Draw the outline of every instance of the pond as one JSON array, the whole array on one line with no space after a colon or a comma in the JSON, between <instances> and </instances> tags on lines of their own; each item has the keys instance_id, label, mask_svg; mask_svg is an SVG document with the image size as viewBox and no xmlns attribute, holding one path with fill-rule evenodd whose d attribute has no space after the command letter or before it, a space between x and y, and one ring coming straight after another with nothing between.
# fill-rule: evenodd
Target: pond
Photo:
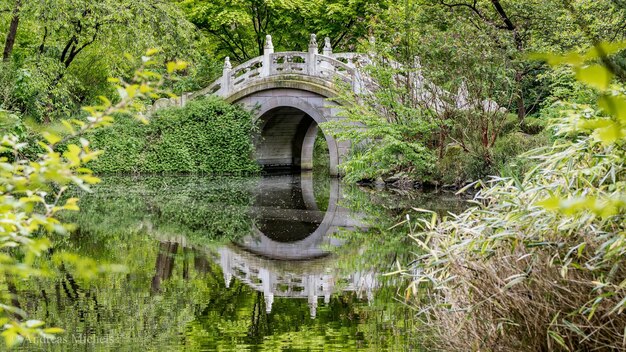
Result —
<instances>
[{"instance_id":1,"label":"pond","mask_svg":"<svg viewBox=\"0 0 626 352\"><path fill-rule=\"evenodd\" d=\"M253 351L419 350L419 335L413 319L414 310L402 302L405 281L397 275L384 275L409 262L414 248L402 226L388 229L405 218L411 207L427 208L442 212L461 209L465 202L452 195L443 193L393 192L343 185L336 179L316 174L305 173L256 177L105 177L92 193L79 193L81 211L67 216L66 220L75 224L75 231L57 240L46 265L51 274L46 277L17 282L20 308L51 325L64 328L66 332L53 341L34 341L21 345L20 350L78 351L120 350Z\"/></svg>"}]
</instances>

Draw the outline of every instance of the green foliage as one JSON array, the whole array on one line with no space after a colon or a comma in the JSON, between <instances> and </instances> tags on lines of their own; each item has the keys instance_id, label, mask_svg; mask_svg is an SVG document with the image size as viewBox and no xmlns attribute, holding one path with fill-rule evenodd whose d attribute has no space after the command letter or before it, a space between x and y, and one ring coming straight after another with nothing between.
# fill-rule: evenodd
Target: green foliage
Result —
<instances>
[{"instance_id":1,"label":"green foliage","mask_svg":"<svg viewBox=\"0 0 626 352\"><path fill-rule=\"evenodd\" d=\"M13 13L5 10L13 7L17 3L21 3L15 45L6 61L0 64L0 108L20 112L22 116L41 122L48 122L63 118L69 114L79 114L80 106L87 104L97 104L99 95L110 95L116 87L106 80L112 76L130 79L134 73L134 66L128 64L127 57L139 57L149 48L160 48L165 58L173 61L183 56L195 62L205 57L206 42L194 32L194 26L186 20L176 5L166 1L143 0L139 1L46 0L38 2L10 0L1 0L0 5L0 38L3 44ZM195 81L192 77L205 74L193 65L184 73L189 81ZM171 83L164 83L171 89Z\"/></svg>"},{"instance_id":2,"label":"green foliage","mask_svg":"<svg viewBox=\"0 0 626 352\"><path fill-rule=\"evenodd\" d=\"M313 167L314 171L319 172L328 172L329 168L330 160L329 156L328 143L327 143L323 133L319 130L314 144L313 155Z\"/></svg>"},{"instance_id":3,"label":"green foliage","mask_svg":"<svg viewBox=\"0 0 626 352\"><path fill-rule=\"evenodd\" d=\"M609 65L597 65L595 59L607 63L607 55L624 49L626 45L601 43L583 53L573 52L562 55L541 55L552 64L569 64L577 74L577 79L596 89L599 99L593 106L566 103L560 104L560 116L552 122L558 138L552 147L535 150L528 155L538 163L522 180L496 178L475 196L476 207L440 221L436 215L412 229L411 236L425 252L418 259L411 291L438 339L435 344L451 350L464 350L469 345L492 351L521 350L584 350L602 346L607 350L623 349L626 301L624 294L626 249L624 238L626 219L626 118L626 95L622 85L611 85L607 78L617 74ZM453 335L447 333L460 324L464 326Z\"/></svg>"},{"instance_id":4,"label":"green foliage","mask_svg":"<svg viewBox=\"0 0 626 352\"><path fill-rule=\"evenodd\" d=\"M147 229L156 238L171 236L184 237L188 243L196 243L205 245L211 241L222 243L236 240L250 233L252 224L249 212L253 200L251 191L257 183L255 179L231 177L225 178L204 178L195 176L181 177L166 176L130 177L106 176L101 183L92 188L93 193L79 192L81 211L75 214L68 214L67 221L75 224L79 232L99 236L105 241L108 233L123 233L129 229Z\"/></svg>"},{"instance_id":5,"label":"green foliage","mask_svg":"<svg viewBox=\"0 0 626 352\"><path fill-rule=\"evenodd\" d=\"M432 151L427 148L424 141L429 139L434 125L428 120L421 109L409 100L414 92L409 84L400 84L395 80L398 74L409 74L406 68L394 68L381 62L379 66L368 66L367 72L378 85L366 94L356 94L346 87L337 99L342 102L339 113L342 119L322 124L322 129L340 141L350 141L353 147L349 158L340 165L346 181L351 182L387 176L403 171L410 177L421 179L430 175L435 159Z\"/></svg>"},{"instance_id":6,"label":"green foliage","mask_svg":"<svg viewBox=\"0 0 626 352\"><path fill-rule=\"evenodd\" d=\"M338 51L351 51L357 42L366 36L368 23L378 17L389 1L355 0L315 0L311 1L295 0L251 0L217 1L179 0L180 6L184 9L188 19L199 28L207 32L217 47L217 53L222 56L229 56L232 60L241 63L262 54L267 34L272 35L276 51L306 50L309 42L309 35L314 32L321 38L326 36L330 37L333 45Z\"/></svg>"},{"instance_id":7,"label":"green foliage","mask_svg":"<svg viewBox=\"0 0 626 352\"><path fill-rule=\"evenodd\" d=\"M72 186L86 189L99 181L85 165L102 152L92 150L87 140L81 137L77 143L64 144L81 136L87 132L110 125L114 113L134 113L139 107L133 99L158 96L158 89L162 76L145 68L156 64L148 54L142 58L143 65L137 70L132 83L117 80L120 101L115 104L103 96L101 105L83 108L87 116L84 120L76 119L63 120L61 126L41 128L36 142L42 151L35 157L30 159L22 153L29 147L28 141L21 140L14 116L7 116L6 111L0 111L3 121L7 121L0 146L0 153L8 156L0 157L0 217L3 224L0 228L0 241L4 250L1 255L0 273L4 278L11 294L16 290L14 280L45 276L48 272L46 265L37 260L53 246L49 236L65 235L72 227L59 221L59 214L64 211L77 211L78 198L63 196ZM49 339L63 330L56 328L43 328L44 322L27 318L27 313L14 303L16 299L10 296L3 296L0 314L3 329L1 334L7 346L12 346L26 339L41 338ZM79 273L87 277L95 271L107 270L107 266L76 256L59 254L55 260L80 268Z\"/></svg>"},{"instance_id":8,"label":"green foliage","mask_svg":"<svg viewBox=\"0 0 626 352\"><path fill-rule=\"evenodd\" d=\"M536 162L524 156L526 152L549 144L550 138L547 132L532 135L521 131L510 133L500 138L495 144L493 150L494 164L489 172L492 175L499 174L510 177L522 177L536 165Z\"/></svg>"},{"instance_id":9,"label":"green foliage","mask_svg":"<svg viewBox=\"0 0 626 352\"><path fill-rule=\"evenodd\" d=\"M91 137L93 146L106 151L104 156L94 161L90 166L95 172L104 173L249 173L258 171L258 167L252 158L253 149L252 134L256 129L251 114L240 107L231 105L216 97L210 97L192 101L182 108L170 108L159 110L155 113L150 124L145 126L125 116L118 116L116 125L109 129L98 131Z\"/></svg>"},{"instance_id":10,"label":"green foliage","mask_svg":"<svg viewBox=\"0 0 626 352\"><path fill-rule=\"evenodd\" d=\"M461 186L468 181L479 179L485 176L485 171L487 168L483 163L481 159L469 156L467 154L459 144L448 144L445 148L442 156L437 161L435 180L439 180L445 185L450 185Z\"/></svg>"},{"instance_id":11,"label":"green foliage","mask_svg":"<svg viewBox=\"0 0 626 352\"><path fill-rule=\"evenodd\" d=\"M126 269L123 273L107 272L88 278L77 276L75 266L50 265L54 275L34 280L20 280L15 283L20 300L32 316L46 316L49 323L67 330L54 341L34 339L23 346L24 350L47 349L51 351L128 349L155 350L202 350L244 348L273 351L279 349L331 349L400 350L416 337L415 324L409 317L411 308L396 300L395 278L383 279L373 299L366 303L357 292L334 292L329 303L319 303L316 319L309 318L309 301L275 296L271 314L267 313L264 296L236 278L226 288L216 248L227 248L253 263L258 263L285 276L318 270L340 278L358 271L386 271L392 258L391 245L375 256L378 245L385 242L383 233L376 231L375 241L364 241L366 234L335 255L310 261L273 261L256 257L227 243L248 234L255 214L250 207L255 200L252 195L267 192L260 185L259 178L152 177L103 177L103 182L93 187L91 194L80 193L81 212L66 214L78 227L69 235L55 241L54 253L74 253L83 258L88 257L100 263L120 263ZM391 224L391 216L414 203L407 198L385 194L367 195L353 187L345 197L361 202L357 210L368 215L368 223ZM189 231L187 224L204 222L205 231ZM39 261L48 262L50 257L44 254ZM320 178L321 183L329 183L329 178ZM357 251L360 246L367 247L365 252ZM405 245L404 254L411 248Z\"/></svg>"}]
</instances>

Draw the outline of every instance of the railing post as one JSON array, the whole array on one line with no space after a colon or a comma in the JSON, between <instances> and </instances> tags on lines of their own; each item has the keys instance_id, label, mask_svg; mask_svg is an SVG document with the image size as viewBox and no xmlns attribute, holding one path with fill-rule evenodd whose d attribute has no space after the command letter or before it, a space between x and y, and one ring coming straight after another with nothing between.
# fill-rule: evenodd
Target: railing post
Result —
<instances>
[{"instance_id":1,"label":"railing post","mask_svg":"<svg viewBox=\"0 0 626 352\"><path fill-rule=\"evenodd\" d=\"M332 48L331 41L329 37L326 37L325 40L325 44L323 50L323 55L326 56L330 56L332 53Z\"/></svg>"},{"instance_id":2,"label":"railing post","mask_svg":"<svg viewBox=\"0 0 626 352\"><path fill-rule=\"evenodd\" d=\"M318 46L315 33L310 35L310 40L308 50L307 68L308 74L313 76L317 75L316 64L316 56L318 53Z\"/></svg>"},{"instance_id":3,"label":"railing post","mask_svg":"<svg viewBox=\"0 0 626 352\"><path fill-rule=\"evenodd\" d=\"M374 36L370 36L369 38L369 42L368 55L372 58L374 57L376 48L376 40Z\"/></svg>"},{"instance_id":4,"label":"railing post","mask_svg":"<svg viewBox=\"0 0 626 352\"><path fill-rule=\"evenodd\" d=\"M225 63L224 61L222 80L222 85L221 89L224 93L224 96L228 95L231 91L232 90L231 83L231 75L232 65L231 65L229 57L225 57Z\"/></svg>"},{"instance_id":5,"label":"railing post","mask_svg":"<svg viewBox=\"0 0 626 352\"><path fill-rule=\"evenodd\" d=\"M271 56L274 52L274 48L271 35L267 35L266 38L266 43L264 47L264 52L262 64L262 67L260 75L262 77L266 77L270 75L272 62L271 61Z\"/></svg>"}]
</instances>

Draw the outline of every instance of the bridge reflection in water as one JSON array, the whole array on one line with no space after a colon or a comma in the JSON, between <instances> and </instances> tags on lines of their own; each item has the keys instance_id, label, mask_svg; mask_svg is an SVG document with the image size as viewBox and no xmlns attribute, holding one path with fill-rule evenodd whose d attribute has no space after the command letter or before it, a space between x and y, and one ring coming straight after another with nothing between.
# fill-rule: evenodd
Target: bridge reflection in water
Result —
<instances>
[{"instance_id":1,"label":"bridge reflection in water","mask_svg":"<svg viewBox=\"0 0 626 352\"><path fill-rule=\"evenodd\" d=\"M309 304L311 317L315 318L319 299L323 299L325 303L329 303L331 295L339 290L356 292L363 298L371 300L377 283L375 272L358 272L342 277L335 268L336 260L328 251L329 247L341 246L341 241L332 236L340 229L353 229L362 225L354 214L339 205L341 197L339 183L336 178L331 178L328 196L328 200L319 205L315 197L312 173L302 173L300 177L284 176L264 178L255 197L255 204L252 211L255 222L252 234L234 245L219 248L219 263L222 269L227 287L234 277L256 290L264 294L267 313L271 312L273 303L275 297L307 299Z\"/></svg>"},{"instance_id":2,"label":"bridge reflection in water","mask_svg":"<svg viewBox=\"0 0 626 352\"><path fill-rule=\"evenodd\" d=\"M371 300L378 284L375 271L354 272L345 276L337 267L338 257L330 253L331 247L341 246L343 242L332 235L341 229L348 230L363 227L358 215L340 206L341 196L340 186L337 178L330 178L329 183L322 187L317 198L315 194L312 172L295 175L263 177L253 192L254 204L249 211L254 223L250 235L238 241L215 250L211 250L209 255L195 256L194 263L196 270L207 271L209 267L207 260L212 260L221 267L226 287L229 288L234 278L264 295L267 313L271 312L275 298L307 299L311 317L315 319L319 300L329 303L332 294L342 291L353 291L362 299ZM171 277L174 264L174 256L181 246L184 252L207 252L187 246L184 238L162 238L152 285L152 291L160 291L162 282ZM189 275L189 268L186 260L182 272L186 279Z\"/></svg>"}]
</instances>

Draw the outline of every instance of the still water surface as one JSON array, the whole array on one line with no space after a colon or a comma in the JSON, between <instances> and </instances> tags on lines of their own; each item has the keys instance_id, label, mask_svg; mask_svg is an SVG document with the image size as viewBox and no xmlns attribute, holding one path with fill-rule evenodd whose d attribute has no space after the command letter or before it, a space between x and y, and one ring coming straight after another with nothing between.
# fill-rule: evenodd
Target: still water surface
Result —
<instances>
[{"instance_id":1,"label":"still water surface","mask_svg":"<svg viewBox=\"0 0 626 352\"><path fill-rule=\"evenodd\" d=\"M462 201L450 195L405 192L400 194L342 185L336 179L309 174L239 178L163 177L108 177L90 194L81 194L81 211L67 218L77 226L72 234L57 240L49 267L55 275L18 283L20 304L31 316L45 320L49 325L63 327L67 332L52 342L34 341L21 346L20 350L83 351L131 350L136 351L272 351L419 350L419 336L411 318L413 311L401 302L404 282L401 278L384 274L411 260L410 253L414 249L402 229L388 230L413 207L428 208L440 211L457 210L464 206ZM63 253L75 253L93 260L80 262ZM91 265L92 271L80 270ZM86 277L95 270L101 273Z\"/></svg>"}]
</instances>

